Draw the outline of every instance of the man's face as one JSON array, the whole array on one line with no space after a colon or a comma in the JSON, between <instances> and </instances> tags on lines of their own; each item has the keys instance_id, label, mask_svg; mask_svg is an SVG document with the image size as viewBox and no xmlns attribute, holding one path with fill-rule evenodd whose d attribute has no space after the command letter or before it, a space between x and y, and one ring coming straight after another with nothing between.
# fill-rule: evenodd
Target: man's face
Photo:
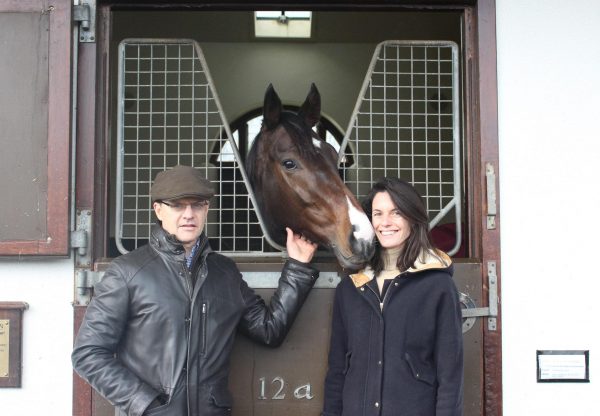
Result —
<instances>
[{"instance_id":1,"label":"man's face","mask_svg":"<svg viewBox=\"0 0 600 416\"><path fill-rule=\"evenodd\" d=\"M191 249L202 232L205 224L208 210L208 201L197 199L199 198L182 198L174 200L154 202L153 207L157 217L162 223L162 227L169 233L174 235L181 242L188 253Z\"/></svg>"}]
</instances>

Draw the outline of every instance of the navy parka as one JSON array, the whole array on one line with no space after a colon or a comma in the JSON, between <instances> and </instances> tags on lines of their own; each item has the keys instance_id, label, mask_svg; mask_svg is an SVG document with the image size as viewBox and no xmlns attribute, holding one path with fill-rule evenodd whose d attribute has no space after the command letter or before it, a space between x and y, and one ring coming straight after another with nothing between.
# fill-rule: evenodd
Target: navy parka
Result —
<instances>
[{"instance_id":1,"label":"navy parka","mask_svg":"<svg viewBox=\"0 0 600 416\"><path fill-rule=\"evenodd\" d=\"M336 289L334 305L328 371L325 383L325 398L323 416L462 416L463 374L462 320L458 293L452 279L453 267L449 258L439 251L444 263L434 256L394 278L383 298L380 298L377 284L371 273L360 273L343 279Z\"/></svg>"}]
</instances>

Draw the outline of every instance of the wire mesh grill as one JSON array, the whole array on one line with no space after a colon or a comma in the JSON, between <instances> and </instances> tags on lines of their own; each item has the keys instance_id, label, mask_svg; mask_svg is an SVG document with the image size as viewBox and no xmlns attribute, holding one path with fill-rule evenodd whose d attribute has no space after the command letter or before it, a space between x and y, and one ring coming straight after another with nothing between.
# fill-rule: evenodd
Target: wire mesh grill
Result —
<instances>
[{"instance_id":1,"label":"wire mesh grill","mask_svg":"<svg viewBox=\"0 0 600 416\"><path fill-rule=\"evenodd\" d=\"M238 151L220 106L202 51L194 41L180 40L128 39L120 44L119 99L119 118L117 182L116 244L121 254L146 243L156 218L151 207L150 186L157 173L178 164L194 166L217 186L217 195L212 199L205 230L213 248L222 252L267 252L262 231L244 180L245 172L240 168Z\"/></svg>"},{"instance_id":2,"label":"wire mesh grill","mask_svg":"<svg viewBox=\"0 0 600 416\"><path fill-rule=\"evenodd\" d=\"M155 219L150 200L150 186L157 173L178 164L191 165L201 170L217 187L217 193L211 202L205 230L213 248L225 254L248 256L273 255L275 245L264 232L243 167L238 149L222 110L200 47L193 40L129 39L119 45L119 90L116 231L116 245L122 254L146 243ZM458 100L458 51L455 43L386 41L377 46L340 151L340 162L346 153L354 155L354 165L342 169L345 184L361 199L375 182L385 176L398 176L414 184L424 197L433 228L453 210L456 224L456 246L450 254L458 249L461 238L459 105Z\"/></svg>"},{"instance_id":3,"label":"wire mesh grill","mask_svg":"<svg viewBox=\"0 0 600 416\"><path fill-rule=\"evenodd\" d=\"M355 154L355 164L343 171L344 181L359 199L367 194L373 183L386 176L397 176L413 184L422 195L429 214L431 227L448 220L447 215L453 210L456 234L456 244L449 254L456 252L460 245L461 214L459 105L458 100L458 49L456 44L449 42L420 42L386 41L377 46L341 148L340 161L345 153Z\"/></svg>"}]
</instances>

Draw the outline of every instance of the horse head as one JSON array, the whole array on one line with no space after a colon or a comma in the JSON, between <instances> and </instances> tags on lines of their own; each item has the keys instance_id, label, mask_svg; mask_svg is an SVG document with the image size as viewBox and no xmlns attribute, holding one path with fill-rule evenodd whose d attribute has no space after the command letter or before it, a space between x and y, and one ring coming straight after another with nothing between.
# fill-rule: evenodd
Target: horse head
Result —
<instances>
[{"instance_id":1,"label":"horse head","mask_svg":"<svg viewBox=\"0 0 600 416\"><path fill-rule=\"evenodd\" d=\"M313 83L306 99L297 113L284 110L280 99L271 84L266 91L263 110L263 121L261 129L254 141L246 160L246 168L270 237L280 245L285 245L285 226L334 252L341 266L356 270L364 265L374 252L374 231L370 222L356 198L343 182L337 170L337 153L333 147L318 137L312 128L320 120L321 98L317 89Z\"/></svg>"}]
</instances>

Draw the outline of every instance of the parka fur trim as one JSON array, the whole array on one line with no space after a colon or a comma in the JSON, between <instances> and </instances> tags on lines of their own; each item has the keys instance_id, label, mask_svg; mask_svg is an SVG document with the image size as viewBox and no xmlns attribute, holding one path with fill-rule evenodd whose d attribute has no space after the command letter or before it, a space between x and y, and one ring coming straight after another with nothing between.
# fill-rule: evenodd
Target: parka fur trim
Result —
<instances>
[{"instance_id":1,"label":"parka fur trim","mask_svg":"<svg viewBox=\"0 0 600 416\"><path fill-rule=\"evenodd\" d=\"M421 253L415 262L414 266L405 271L408 273L417 273L425 270L438 269L444 269L448 267L452 264L451 258L443 251L435 249L435 252L431 251ZM363 286L374 278L374 271L369 267L368 267L355 274L349 275L356 288Z\"/></svg>"}]
</instances>

